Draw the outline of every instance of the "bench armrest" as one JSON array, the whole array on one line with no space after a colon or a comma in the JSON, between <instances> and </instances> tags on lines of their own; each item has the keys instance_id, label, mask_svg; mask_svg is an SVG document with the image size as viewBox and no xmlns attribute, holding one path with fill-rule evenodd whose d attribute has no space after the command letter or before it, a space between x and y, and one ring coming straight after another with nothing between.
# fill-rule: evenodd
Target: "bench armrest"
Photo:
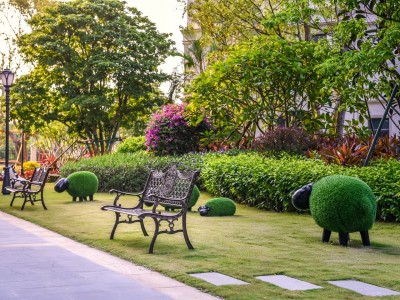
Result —
<instances>
[{"instance_id":1,"label":"bench armrest","mask_svg":"<svg viewBox=\"0 0 400 300\"><path fill-rule=\"evenodd\" d=\"M111 194L116 193L116 196L113 203L113 206L120 206L122 205L118 205L118 201L121 196L134 196L139 198L139 205L136 206L140 206L141 198L143 191L141 192L134 192L136 193L122 191L114 189L112 189L108 192Z\"/></svg>"}]
</instances>

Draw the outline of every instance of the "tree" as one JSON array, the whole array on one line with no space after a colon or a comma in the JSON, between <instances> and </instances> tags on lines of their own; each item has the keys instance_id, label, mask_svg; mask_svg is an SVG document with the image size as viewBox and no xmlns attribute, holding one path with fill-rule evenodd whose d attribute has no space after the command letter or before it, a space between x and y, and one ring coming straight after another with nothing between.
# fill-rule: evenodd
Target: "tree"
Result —
<instances>
[{"instance_id":1,"label":"tree","mask_svg":"<svg viewBox=\"0 0 400 300\"><path fill-rule=\"evenodd\" d=\"M195 80L191 87L190 102L189 108L198 114L202 112L223 136L235 141L252 140L257 132L262 132L275 128L283 122L287 126L301 126L311 131L331 126L330 112L324 110L330 101L327 94L323 94L321 81L314 69L323 57L318 58L315 54L316 44L303 41L291 42L279 38L261 37L254 37L250 42L238 44L228 55L225 60L209 65L206 71Z\"/></svg>"},{"instance_id":2,"label":"tree","mask_svg":"<svg viewBox=\"0 0 400 300\"><path fill-rule=\"evenodd\" d=\"M136 119L140 120L154 108L164 102L158 91L158 85L168 79L168 75L158 70L158 66L173 52L172 43L168 34L158 33L155 25L134 8L127 7L125 3L117 0L106 0L82 1L77 0L69 2L58 3L33 16L28 22L33 31L20 37L18 44L26 61L34 64L34 69L28 74L18 80L15 89L13 117L24 121L24 130L38 129L50 121L59 121L68 127L69 132L77 133L81 138L89 141L95 153L105 153L110 151L115 140L120 127L133 127Z\"/></svg>"}]
</instances>

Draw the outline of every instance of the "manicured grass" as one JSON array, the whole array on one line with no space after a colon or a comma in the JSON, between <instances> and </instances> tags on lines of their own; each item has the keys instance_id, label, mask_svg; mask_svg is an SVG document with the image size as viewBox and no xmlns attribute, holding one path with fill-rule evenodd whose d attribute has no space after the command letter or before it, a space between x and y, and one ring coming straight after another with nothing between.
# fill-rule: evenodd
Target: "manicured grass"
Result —
<instances>
[{"instance_id":1,"label":"manicured grass","mask_svg":"<svg viewBox=\"0 0 400 300\"><path fill-rule=\"evenodd\" d=\"M320 242L322 231L309 215L267 212L239 205L234 217L201 217L197 212L197 207L207 201L212 196L203 192L200 199L188 216L188 227L190 239L195 248L192 252L187 249L182 235L162 235L157 239L153 255L147 254L150 237L143 237L139 225L120 225L113 241L109 240L109 235L114 219L113 213L99 210L101 206L112 203L113 195L103 193L95 194L95 202L73 202L67 193L55 193L51 183L46 186L45 197L48 210L44 211L39 203L34 206L27 204L24 211L20 211L21 200L16 200L13 207L9 207L11 196L0 196L0 210L35 223L71 238L167 275L180 281L226 299L358 299L365 298L353 292L330 285L328 280L353 279L400 291L400 225L376 223L370 233L372 246L368 248L363 247L358 233L351 234L350 246L346 248L338 246L338 235L333 232L331 244L324 244ZM254 276L282 274L322 286L323 289L304 291L288 291L254 278ZM214 286L204 281L191 277L188 273L216 271L251 283L244 286ZM146 223L149 233L154 229L152 220L147 220ZM384 299L398 299L398 297L384 297Z\"/></svg>"}]
</instances>

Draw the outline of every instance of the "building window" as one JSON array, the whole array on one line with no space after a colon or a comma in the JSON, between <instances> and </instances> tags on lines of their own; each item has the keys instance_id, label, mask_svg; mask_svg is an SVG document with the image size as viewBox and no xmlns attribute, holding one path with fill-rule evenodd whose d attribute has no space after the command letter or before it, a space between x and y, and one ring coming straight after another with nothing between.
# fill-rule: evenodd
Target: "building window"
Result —
<instances>
[{"instance_id":1,"label":"building window","mask_svg":"<svg viewBox=\"0 0 400 300\"><path fill-rule=\"evenodd\" d=\"M373 132L374 136L375 135L380 123L382 119L383 118L371 118L371 122L369 122L369 127ZM381 129L380 136L390 135L389 134L389 120L390 119L386 118ZM372 128L371 126L372 124Z\"/></svg>"}]
</instances>

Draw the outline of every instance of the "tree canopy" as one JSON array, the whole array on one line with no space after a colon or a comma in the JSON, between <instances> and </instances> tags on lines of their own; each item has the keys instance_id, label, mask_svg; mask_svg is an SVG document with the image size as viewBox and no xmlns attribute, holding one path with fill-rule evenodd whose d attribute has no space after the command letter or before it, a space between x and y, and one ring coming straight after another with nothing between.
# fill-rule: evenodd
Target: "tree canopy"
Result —
<instances>
[{"instance_id":1,"label":"tree canopy","mask_svg":"<svg viewBox=\"0 0 400 300\"><path fill-rule=\"evenodd\" d=\"M194 23L201 27L200 42L205 46L213 45L218 50L209 55L207 70L194 81L191 87L191 108L195 111L212 115L222 127L227 128L226 136L235 130L245 137L245 131L253 128L251 134L255 132L255 124L265 124L266 128L276 126L281 116L289 126L288 109L297 111L296 118L291 118L303 127L317 131L327 128L330 133L341 134L344 126L344 111L357 112L361 118L347 125L356 128L362 124L367 111L366 102L370 99L381 100L389 97L393 85L400 77L399 59L400 21L400 8L397 0L377 1L342 0L336 1L314 0L284 1L222 0L195 0L188 9ZM329 112L320 108L330 107ZM320 37L327 38L314 43Z\"/></svg>"},{"instance_id":2,"label":"tree canopy","mask_svg":"<svg viewBox=\"0 0 400 300\"><path fill-rule=\"evenodd\" d=\"M69 131L76 133L83 139L87 139L92 142L93 150L97 153L109 152L117 136L118 129L122 126L131 127L143 123L143 119L154 107L163 103L164 99L158 95L158 84L168 79L168 75L158 70L159 65L170 55L174 53L173 44L168 34L159 33L155 25L134 8L128 7L125 2L117 0L76 0L68 2L61 2L47 8L33 16L28 22L32 29L31 33L21 36L18 42L25 61L33 64L34 68L30 73L18 79L15 87L13 117L18 119L24 130L38 129L45 124L52 121L58 121L66 125Z\"/></svg>"}]
</instances>

